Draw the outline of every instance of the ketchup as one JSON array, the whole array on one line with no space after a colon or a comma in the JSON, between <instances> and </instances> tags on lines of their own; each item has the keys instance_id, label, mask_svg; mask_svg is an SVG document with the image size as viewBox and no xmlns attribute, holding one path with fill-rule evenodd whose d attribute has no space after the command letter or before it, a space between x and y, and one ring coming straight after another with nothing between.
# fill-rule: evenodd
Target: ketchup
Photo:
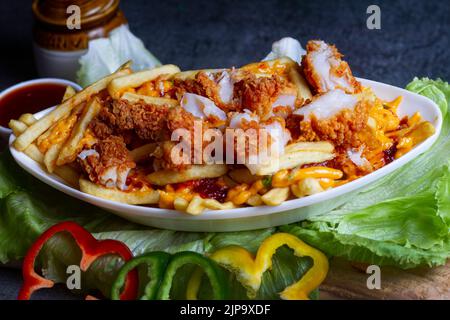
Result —
<instances>
[{"instance_id":1,"label":"ketchup","mask_svg":"<svg viewBox=\"0 0 450 320\"><path fill-rule=\"evenodd\" d=\"M48 82L49 83L37 83L18 88L8 93L0 99L0 125L6 127L11 119L18 119L23 113L31 113L33 114L47 108L60 104L65 92L66 86L64 84Z\"/></svg>"}]
</instances>

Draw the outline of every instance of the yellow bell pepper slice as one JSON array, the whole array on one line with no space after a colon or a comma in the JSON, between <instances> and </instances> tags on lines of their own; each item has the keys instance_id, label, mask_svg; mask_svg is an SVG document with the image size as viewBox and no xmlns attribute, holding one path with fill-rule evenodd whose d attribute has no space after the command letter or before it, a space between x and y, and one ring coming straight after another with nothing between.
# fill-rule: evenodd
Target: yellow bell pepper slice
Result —
<instances>
[{"instance_id":1,"label":"yellow bell pepper slice","mask_svg":"<svg viewBox=\"0 0 450 320\"><path fill-rule=\"evenodd\" d=\"M294 300L308 300L310 293L322 283L328 273L329 265L326 256L318 250L306 244L295 236L287 233L277 233L264 240L258 250L255 258L250 252L243 248L238 246L229 246L216 251L209 257L224 267L235 273L238 281L249 290L250 297L254 297L259 289L264 272L272 267L272 258L278 248L285 245L294 250L294 254L300 257L307 256L311 257L313 261L313 265L303 276L300 280L284 289L280 294L281 299ZM188 299L194 299L197 295L201 279L201 273L195 272L188 284L187 295Z\"/></svg>"}]
</instances>

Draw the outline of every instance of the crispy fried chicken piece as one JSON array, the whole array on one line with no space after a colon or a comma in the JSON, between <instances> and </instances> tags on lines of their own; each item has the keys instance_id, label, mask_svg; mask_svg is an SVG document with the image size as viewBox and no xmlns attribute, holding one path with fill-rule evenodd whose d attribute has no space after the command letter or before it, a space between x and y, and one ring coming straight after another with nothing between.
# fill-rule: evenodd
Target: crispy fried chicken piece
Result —
<instances>
[{"instance_id":1,"label":"crispy fried chicken piece","mask_svg":"<svg viewBox=\"0 0 450 320\"><path fill-rule=\"evenodd\" d=\"M167 118L167 128L171 133L179 129L185 129L191 138L194 139L194 125L195 117L190 113L179 106L170 109ZM154 162L155 169L164 168L162 169L181 170L191 166L188 164L178 163L174 163L171 152L172 152L172 148L182 142L180 141L169 141L169 139L159 145L159 152L156 152ZM208 141L204 140L202 145L197 146L192 139L190 145L191 148L190 153L191 159L190 163L193 163L196 147L202 149L198 151L202 152L204 147L210 143ZM201 125L204 133L209 127L206 122L202 122Z\"/></svg>"},{"instance_id":2,"label":"crispy fried chicken piece","mask_svg":"<svg viewBox=\"0 0 450 320\"><path fill-rule=\"evenodd\" d=\"M255 112L262 120L266 120L272 113L272 104L277 98L285 86L283 79L278 76L274 75L270 77L261 77L257 78L254 74L248 74L248 76L234 84L234 99L238 101L239 107L235 108L236 110L241 111L245 109L248 109Z\"/></svg>"},{"instance_id":3,"label":"crispy fried chicken piece","mask_svg":"<svg viewBox=\"0 0 450 320\"><path fill-rule=\"evenodd\" d=\"M89 125L89 127L93 133L98 139L102 140L107 138L113 134L114 132L114 128L110 126L108 126L107 122L102 121L101 118L97 117L91 121ZM101 110L100 113L102 112Z\"/></svg>"},{"instance_id":4,"label":"crispy fried chicken piece","mask_svg":"<svg viewBox=\"0 0 450 320\"><path fill-rule=\"evenodd\" d=\"M168 133L166 124L169 107L164 105L158 105L146 104L143 102L134 103L132 104L126 100L114 100L102 108L98 116L90 124L90 128L99 139L104 139L111 135L116 133L122 135L131 131L135 133L138 138L147 141L162 141L168 137Z\"/></svg>"},{"instance_id":5,"label":"crispy fried chicken piece","mask_svg":"<svg viewBox=\"0 0 450 320\"><path fill-rule=\"evenodd\" d=\"M163 140L168 137L166 123L166 118L169 113L169 106L158 106L150 104L143 104L139 103L135 104L131 107L131 116L134 126L135 131L140 138L144 140L159 141Z\"/></svg>"},{"instance_id":6,"label":"crispy fried chicken piece","mask_svg":"<svg viewBox=\"0 0 450 320\"><path fill-rule=\"evenodd\" d=\"M361 98L356 95L348 94L340 89L336 89L323 94L315 96L311 102L294 111L287 121L289 127L294 131L301 141L321 141L326 140L332 142L336 147L340 146L359 147L360 144L358 132L367 126L368 115L370 102L367 98ZM298 114L304 118L299 122L300 131L296 133L295 123L299 121Z\"/></svg>"},{"instance_id":7,"label":"crispy fried chicken piece","mask_svg":"<svg viewBox=\"0 0 450 320\"><path fill-rule=\"evenodd\" d=\"M329 141L336 146L357 148L361 146L362 142L360 139L359 132L363 130L367 125L369 107L365 101L361 101L356 104L353 110L349 109L343 109L331 117L326 119L319 119L313 114L311 115L309 120L304 120L299 123L300 127L299 138L300 141ZM293 116L293 119L298 121L298 117Z\"/></svg>"},{"instance_id":8,"label":"crispy fried chicken piece","mask_svg":"<svg viewBox=\"0 0 450 320\"><path fill-rule=\"evenodd\" d=\"M128 150L122 137L115 136L112 136L100 141L94 145L92 149L83 150L78 156L78 162L82 168L86 173L91 181L112 188L116 187L122 190L127 189L126 180L131 169L135 168L136 164L130 159Z\"/></svg>"},{"instance_id":9,"label":"crispy fried chicken piece","mask_svg":"<svg viewBox=\"0 0 450 320\"><path fill-rule=\"evenodd\" d=\"M302 63L303 70L305 77L315 93L323 93L338 88L344 90L348 93L356 93L361 92L361 85L353 76L348 63L342 60L342 56L338 51L335 46L326 44L324 41L312 40L306 44L307 54L303 56Z\"/></svg>"},{"instance_id":10,"label":"crispy fried chicken piece","mask_svg":"<svg viewBox=\"0 0 450 320\"><path fill-rule=\"evenodd\" d=\"M199 71L196 75L194 79L187 79L185 80L175 79L174 84L176 94L180 99L184 93L191 93L199 95L208 98L213 101L216 105L220 106L224 105L220 97L220 93L219 92L220 88L217 82L215 81L214 76L207 73L203 71Z\"/></svg>"},{"instance_id":11,"label":"crispy fried chicken piece","mask_svg":"<svg viewBox=\"0 0 450 320\"><path fill-rule=\"evenodd\" d=\"M170 109L167 115L166 122L167 120L167 128L172 132L180 128L184 128L189 130L193 130L194 126L195 117L190 113L185 110L179 106Z\"/></svg>"},{"instance_id":12,"label":"crispy fried chicken piece","mask_svg":"<svg viewBox=\"0 0 450 320\"><path fill-rule=\"evenodd\" d=\"M221 109L226 112L233 111L241 111L244 109L249 109L256 112L263 119L267 119L271 113L272 109L272 104L286 85L281 77L274 75L271 77L257 77L253 74L249 72L243 72L236 78L233 71L226 70L213 74L209 74L202 71L197 74L194 79L178 80L173 81L176 89L177 95L180 99L186 93L193 93L207 98L211 100Z\"/></svg>"}]
</instances>

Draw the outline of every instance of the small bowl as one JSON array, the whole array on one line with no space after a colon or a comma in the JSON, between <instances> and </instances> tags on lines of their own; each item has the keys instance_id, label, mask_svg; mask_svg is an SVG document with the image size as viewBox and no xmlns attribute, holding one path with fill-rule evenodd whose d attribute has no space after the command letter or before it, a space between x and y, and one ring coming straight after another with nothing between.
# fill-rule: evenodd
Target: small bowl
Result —
<instances>
[{"instance_id":1,"label":"small bowl","mask_svg":"<svg viewBox=\"0 0 450 320\"><path fill-rule=\"evenodd\" d=\"M4 90L0 93L0 100L2 99L12 92L21 88L24 87L37 84L53 83L60 84L67 86L69 85L73 87L76 91L80 91L82 88L81 86L71 81L63 79L55 78L40 78L38 79L30 80L19 83L8 88ZM12 130L4 126L0 126L0 135L1 139L7 141L9 137L12 132ZM47 107L43 107L44 110Z\"/></svg>"}]
</instances>

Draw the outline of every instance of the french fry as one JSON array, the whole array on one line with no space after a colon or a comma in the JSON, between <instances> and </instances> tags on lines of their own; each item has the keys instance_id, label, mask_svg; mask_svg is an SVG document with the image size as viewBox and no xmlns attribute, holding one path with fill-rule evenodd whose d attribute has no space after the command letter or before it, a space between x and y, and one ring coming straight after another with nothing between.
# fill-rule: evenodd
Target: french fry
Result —
<instances>
[{"instance_id":1,"label":"french fry","mask_svg":"<svg viewBox=\"0 0 450 320\"><path fill-rule=\"evenodd\" d=\"M40 164L43 164L44 156L35 144L30 144L23 152L29 157Z\"/></svg>"},{"instance_id":2,"label":"french fry","mask_svg":"<svg viewBox=\"0 0 450 320\"><path fill-rule=\"evenodd\" d=\"M62 101L63 102L70 98L76 94L76 92L74 88L70 86L67 86L65 92L63 96Z\"/></svg>"},{"instance_id":3,"label":"french fry","mask_svg":"<svg viewBox=\"0 0 450 320\"><path fill-rule=\"evenodd\" d=\"M174 200L173 205L175 210L182 211L186 211L186 209L189 205L189 201L181 197L176 197Z\"/></svg>"},{"instance_id":4,"label":"french fry","mask_svg":"<svg viewBox=\"0 0 450 320\"><path fill-rule=\"evenodd\" d=\"M60 166L67 163L71 162L75 160L78 153L83 146L79 145L84 136L86 130L89 124L95 117L101 109L101 105L97 99L93 99L91 103L86 106L72 131L70 136L63 146L56 160L56 165Z\"/></svg>"},{"instance_id":5,"label":"french fry","mask_svg":"<svg viewBox=\"0 0 450 320\"><path fill-rule=\"evenodd\" d=\"M324 191L324 190L320 184L320 183L319 179L313 178L306 178L299 181L295 184L291 185L291 190L294 195L299 198L315 194Z\"/></svg>"},{"instance_id":6,"label":"french fry","mask_svg":"<svg viewBox=\"0 0 450 320\"><path fill-rule=\"evenodd\" d=\"M285 148L285 153L293 153L305 151L315 151L320 152L331 153L334 151L334 147L331 143L323 141L319 142L300 142L288 144Z\"/></svg>"},{"instance_id":7,"label":"french fry","mask_svg":"<svg viewBox=\"0 0 450 320\"><path fill-rule=\"evenodd\" d=\"M289 187L284 187L282 188L276 188L272 189L266 193L261 197L261 199L264 203L265 204L271 206L275 206L279 205L288 199L290 192L290 191Z\"/></svg>"},{"instance_id":8,"label":"french fry","mask_svg":"<svg viewBox=\"0 0 450 320\"><path fill-rule=\"evenodd\" d=\"M250 196L246 203L249 205L254 206L258 206L263 205L263 203L261 195L257 194L253 194L255 195Z\"/></svg>"},{"instance_id":9,"label":"french fry","mask_svg":"<svg viewBox=\"0 0 450 320\"><path fill-rule=\"evenodd\" d=\"M9 126L13 133L16 137L23 133L27 128L28 126L24 123L21 121L12 119L12 120L9 121Z\"/></svg>"},{"instance_id":10,"label":"french fry","mask_svg":"<svg viewBox=\"0 0 450 320\"><path fill-rule=\"evenodd\" d=\"M114 73L92 84L65 101L45 116L26 129L14 142L14 146L17 150L22 151L26 148L56 122L69 114L74 107L87 100L92 96L104 89L111 80L130 73L131 71L124 67L128 65L126 64Z\"/></svg>"},{"instance_id":11,"label":"french fry","mask_svg":"<svg viewBox=\"0 0 450 320\"><path fill-rule=\"evenodd\" d=\"M298 142L286 146L284 154L277 158L271 160L270 163L259 165L255 171L255 175L269 175L283 169L291 169L309 163L318 163L333 159L334 157L334 149L333 145L327 142Z\"/></svg>"},{"instance_id":12,"label":"french fry","mask_svg":"<svg viewBox=\"0 0 450 320\"><path fill-rule=\"evenodd\" d=\"M157 68L136 72L126 76L118 77L111 81L108 85L108 91L114 99L119 99L122 94L126 89L131 88L135 88L140 86L146 82L150 81L162 75L169 75L174 74L180 72L180 70L177 66L168 64Z\"/></svg>"},{"instance_id":13,"label":"french fry","mask_svg":"<svg viewBox=\"0 0 450 320\"><path fill-rule=\"evenodd\" d=\"M77 109L80 109L80 113L84 109L85 105L84 103L76 107L71 113L71 114L57 122L45 132L40 136L37 139L35 143L37 144L42 152L46 153L51 146L55 144L63 144L67 140L71 133L73 128L78 120L78 114Z\"/></svg>"},{"instance_id":14,"label":"french fry","mask_svg":"<svg viewBox=\"0 0 450 320\"><path fill-rule=\"evenodd\" d=\"M156 143L150 143L134 149L129 152L130 157L132 158L134 162L138 162L143 160L149 157L150 154L156 149L157 145Z\"/></svg>"},{"instance_id":15,"label":"french fry","mask_svg":"<svg viewBox=\"0 0 450 320\"><path fill-rule=\"evenodd\" d=\"M116 189L107 188L96 184L89 181L85 179L81 178L79 181L80 190L83 192L102 198L113 201L130 204L154 204L158 203L159 199L159 191L147 188L141 190L131 191L120 191Z\"/></svg>"},{"instance_id":16,"label":"french fry","mask_svg":"<svg viewBox=\"0 0 450 320\"><path fill-rule=\"evenodd\" d=\"M59 154L62 147L62 143L57 143L59 144L54 144L50 146L50 147L47 151L44 156L44 161L43 159L44 164L49 172L51 173L55 170L56 160Z\"/></svg>"},{"instance_id":17,"label":"french fry","mask_svg":"<svg viewBox=\"0 0 450 320\"><path fill-rule=\"evenodd\" d=\"M190 70L176 73L173 78L174 79L181 80L183 81L188 79L192 79L200 72L214 73L221 72L225 69L205 69L201 70Z\"/></svg>"},{"instance_id":18,"label":"french fry","mask_svg":"<svg viewBox=\"0 0 450 320\"><path fill-rule=\"evenodd\" d=\"M62 178L65 181L72 186L77 187L78 185L79 174L72 168L66 165L58 167L54 169L55 174ZM25 154L32 159L40 164L44 164L44 155L40 151L35 144L30 144L24 151Z\"/></svg>"},{"instance_id":19,"label":"french fry","mask_svg":"<svg viewBox=\"0 0 450 320\"><path fill-rule=\"evenodd\" d=\"M18 120L24 123L28 126L30 126L36 122L37 120L34 116L33 114L29 113L25 113L20 116Z\"/></svg>"},{"instance_id":20,"label":"french fry","mask_svg":"<svg viewBox=\"0 0 450 320\"><path fill-rule=\"evenodd\" d=\"M312 98L312 94L306 81L302 74L299 72L299 68L295 65L296 66L292 66L289 72L289 77L296 89L297 93L297 98L301 98L305 100L311 99Z\"/></svg>"},{"instance_id":21,"label":"french fry","mask_svg":"<svg viewBox=\"0 0 450 320\"><path fill-rule=\"evenodd\" d=\"M79 174L71 167L65 165L58 167L54 168L54 172L60 177L68 183L74 187L78 187ZM42 165L42 164L46 165L45 155L40 151L36 144L32 143L23 151L28 157ZM21 124L20 129L26 129L27 125L20 121L14 120L13 128L19 123Z\"/></svg>"},{"instance_id":22,"label":"french fry","mask_svg":"<svg viewBox=\"0 0 450 320\"><path fill-rule=\"evenodd\" d=\"M219 177L227 173L227 166L224 164L213 164L211 165L193 165L189 168L185 170L181 171L163 170L157 171L147 175L147 180L153 184L158 185L164 185L206 178L212 178Z\"/></svg>"},{"instance_id":23,"label":"french fry","mask_svg":"<svg viewBox=\"0 0 450 320\"><path fill-rule=\"evenodd\" d=\"M53 130L56 125L58 125L59 121L53 124L44 132L33 142L36 143L39 147L43 141L47 140L52 133Z\"/></svg>"},{"instance_id":24,"label":"french fry","mask_svg":"<svg viewBox=\"0 0 450 320\"><path fill-rule=\"evenodd\" d=\"M214 199L204 199L199 196L195 195L192 199L189 203L189 204L185 209L186 213L193 215L197 215L201 214L204 210L208 209L213 210L222 210L231 209L235 208L235 205L231 202L229 201L224 203L220 203L220 202Z\"/></svg>"},{"instance_id":25,"label":"french fry","mask_svg":"<svg viewBox=\"0 0 450 320\"><path fill-rule=\"evenodd\" d=\"M67 165L62 165L64 166L55 167L54 169L54 173L61 178L66 182L73 187L78 188L79 184L79 179L80 175L76 170L71 167Z\"/></svg>"},{"instance_id":26,"label":"french fry","mask_svg":"<svg viewBox=\"0 0 450 320\"><path fill-rule=\"evenodd\" d=\"M140 101L141 100L148 104L161 105L168 105L171 107L173 107L179 104L177 100L173 99L157 97L153 97L127 92L122 95L121 99L124 99L132 103L135 103Z\"/></svg>"}]
</instances>

